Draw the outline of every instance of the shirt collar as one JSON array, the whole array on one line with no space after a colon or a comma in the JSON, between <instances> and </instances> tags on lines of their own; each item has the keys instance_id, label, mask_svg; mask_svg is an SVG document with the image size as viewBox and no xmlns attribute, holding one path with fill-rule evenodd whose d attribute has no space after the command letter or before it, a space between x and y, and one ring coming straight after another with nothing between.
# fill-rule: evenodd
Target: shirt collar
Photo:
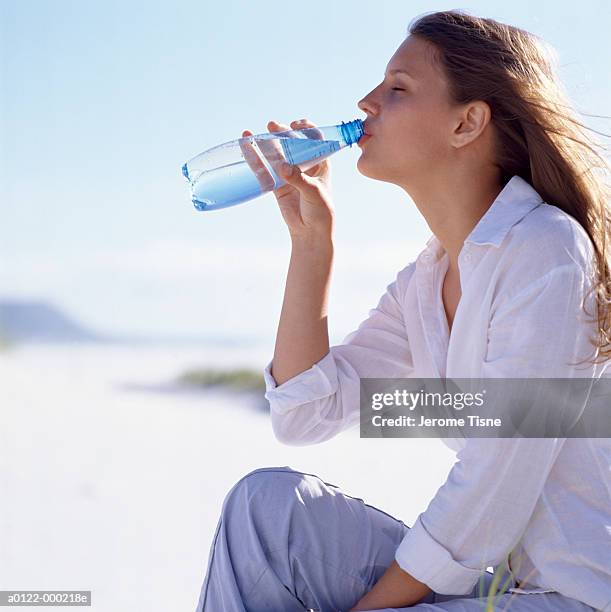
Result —
<instances>
[{"instance_id":1,"label":"shirt collar","mask_svg":"<svg viewBox=\"0 0 611 612\"><path fill-rule=\"evenodd\" d=\"M467 237L464 242L473 244L482 245L486 244L498 247L512 227L516 224L543 201L538 192L526 181L515 174L507 183ZM439 256L443 254L443 246L434 234L427 241L425 251L431 251Z\"/></svg>"}]
</instances>

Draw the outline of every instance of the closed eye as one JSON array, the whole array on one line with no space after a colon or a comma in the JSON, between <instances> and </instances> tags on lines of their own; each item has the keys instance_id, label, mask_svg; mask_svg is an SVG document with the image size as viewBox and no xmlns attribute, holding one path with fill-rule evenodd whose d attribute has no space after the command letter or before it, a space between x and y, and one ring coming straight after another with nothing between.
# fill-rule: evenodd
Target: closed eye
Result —
<instances>
[{"instance_id":1,"label":"closed eye","mask_svg":"<svg viewBox=\"0 0 611 612\"><path fill-rule=\"evenodd\" d=\"M405 89L394 87L393 86L392 90L403 91L405 91Z\"/></svg>"}]
</instances>

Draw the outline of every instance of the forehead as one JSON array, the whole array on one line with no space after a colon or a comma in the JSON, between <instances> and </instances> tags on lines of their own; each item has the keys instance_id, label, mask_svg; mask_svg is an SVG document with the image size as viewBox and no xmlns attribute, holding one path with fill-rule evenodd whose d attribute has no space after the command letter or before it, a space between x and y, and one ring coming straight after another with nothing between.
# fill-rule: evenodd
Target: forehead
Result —
<instances>
[{"instance_id":1,"label":"forehead","mask_svg":"<svg viewBox=\"0 0 611 612\"><path fill-rule=\"evenodd\" d=\"M417 80L428 81L431 79L441 82L445 81L436 61L435 47L427 41L416 36L410 35L403 42L395 52L389 61L386 69L388 73L397 69L402 69L406 71Z\"/></svg>"}]
</instances>

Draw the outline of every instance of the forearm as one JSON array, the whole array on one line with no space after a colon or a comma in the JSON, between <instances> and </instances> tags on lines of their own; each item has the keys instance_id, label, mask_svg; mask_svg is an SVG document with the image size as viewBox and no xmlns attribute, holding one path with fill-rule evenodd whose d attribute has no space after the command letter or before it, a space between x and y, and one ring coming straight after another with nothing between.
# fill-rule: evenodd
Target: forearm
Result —
<instances>
[{"instance_id":1,"label":"forearm","mask_svg":"<svg viewBox=\"0 0 611 612\"><path fill-rule=\"evenodd\" d=\"M432 590L425 584L420 582L402 569L394 559L386 571L369 592L365 594L349 612L396 607L405 607L413 605L425 597Z\"/></svg>"},{"instance_id":2,"label":"forearm","mask_svg":"<svg viewBox=\"0 0 611 612\"><path fill-rule=\"evenodd\" d=\"M272 374L278 385L308 369L328 353L329 349L328 322L328 302L334 251L332 239L327 236L319 239L293 240L291 255L273 359Z\"/></svg>"}]
</instances>

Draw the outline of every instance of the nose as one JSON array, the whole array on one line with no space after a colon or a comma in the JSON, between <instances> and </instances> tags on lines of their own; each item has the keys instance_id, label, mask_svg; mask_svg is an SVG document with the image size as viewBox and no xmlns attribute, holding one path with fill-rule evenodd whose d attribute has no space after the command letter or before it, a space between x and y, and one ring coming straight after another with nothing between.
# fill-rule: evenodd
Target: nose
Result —
<instances>
[{"instance_id":1,"label":"nose","mask_svg":"<svg viewBox=\"0 0 611 612\"><path fill-rule=\"evenodd\" d=\"M357 104L358 108L362 111L366 113L367 115L371 115L375 114L375 106L372 101L370 97L371 93L363 97Z\"/></svg>"},{"instance_id":2,"label":"nose","mask_svg":"<svg viewBox=\"0 0 611 612\"><path fill-rule=\"evenodd\" d=\"M357 105L359 109L367 114L371 114L371 109L369 104L367 100L367 98L362 98L357 104Z\"/></svg>"}]
</instances>

